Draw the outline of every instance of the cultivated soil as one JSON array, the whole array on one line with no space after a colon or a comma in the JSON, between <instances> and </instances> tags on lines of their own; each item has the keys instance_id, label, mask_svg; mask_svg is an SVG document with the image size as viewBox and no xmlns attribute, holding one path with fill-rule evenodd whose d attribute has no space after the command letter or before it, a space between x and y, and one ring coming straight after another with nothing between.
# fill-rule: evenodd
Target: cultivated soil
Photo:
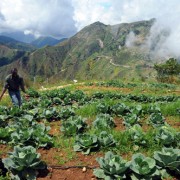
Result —
<instances>
[{"instance_id":1,"label":"cultivated soil","mask_svg":"<svg viewBox=\"0 0 180 180\"><path fill-rule=\"evenodd\" d=\"M104 156L104 152L93 152L89 155L85 155L80 152L74 152L73 149L72 145L70 144L68 153L65 149L60 148L40 149L38 151L41 155L41 159L47 163L47 170L37 172L39 173L37 179L38 180L96 180L96 178L93 174L93 169L99 166L96 160L97 157L102 157ZM89 87L83 86L82 84L76 89L82 89L80 90L86 91L86 93L90 92L94 89L95 90L108 91L109 89L120 92L128 93L132 92L132 89L124 88L117 88L101 87L93 86ZM62 135L60 131L60 126L61 122L60 122L55 121L48 124L51 128L49 134L54 136L58 136ZM125 127L122 122L123 122L122 118L115 117L114 121L116 125L115 130L118 131L124 131ZM0 145L0 158L4 158L7 157L7 152L11 151L14 149L4 145ZM168 125L169 123L172 127L176 128L180 127L180 122L174 122L169 119L167 119ZM151 127L147 124L143 123L142 126L144 131L148 131ZM130 154L125 154L121 156L128 160ZM88 120L88 124L92 123Z\"/></svg>"}]
</instances>

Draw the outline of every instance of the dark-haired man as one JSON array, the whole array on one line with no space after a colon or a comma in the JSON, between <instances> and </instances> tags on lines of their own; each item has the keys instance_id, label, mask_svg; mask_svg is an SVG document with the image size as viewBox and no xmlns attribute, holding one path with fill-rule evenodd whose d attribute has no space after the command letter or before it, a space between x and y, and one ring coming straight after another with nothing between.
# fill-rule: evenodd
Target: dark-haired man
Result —
<instances>
[{"instance_id":1,"label":"dark-haired man","mask_svg":"<svg viewBox=\"0 0 180 180\"><path fill-rule=\"evenodd\" d=\"M18 70L15 68L11 70L11 74L8 75L5 80L5 84L2 92L0 96L0 102L3 96L7 89L8 91L8 92L11 98L12 102L15 106L19 106L20 108L21 104L21 100L20 87L21 89L24 93L26 93L25 90L23 78L18 75Z\"/></svg>"}]
</instances>

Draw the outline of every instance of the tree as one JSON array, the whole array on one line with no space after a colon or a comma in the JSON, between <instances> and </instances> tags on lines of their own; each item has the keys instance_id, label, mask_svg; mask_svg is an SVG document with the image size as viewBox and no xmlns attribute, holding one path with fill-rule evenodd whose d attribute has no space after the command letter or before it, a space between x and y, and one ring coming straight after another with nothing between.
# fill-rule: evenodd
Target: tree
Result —
<instances>
[{"instance_id":1,"label":"tree","mask_svg":"<svg viewBox=\"0 0 180 180\"><path fill-rule=\"evenodd\" d=\"M162 82L170 82L174 81L174 77L179 75L180 73L180 65L176 59L175 58L171 58L169 59L164 63L160 64L156 64L155 63L154 68L157 72L157 79Z\"/></svg>"}]
</instances>

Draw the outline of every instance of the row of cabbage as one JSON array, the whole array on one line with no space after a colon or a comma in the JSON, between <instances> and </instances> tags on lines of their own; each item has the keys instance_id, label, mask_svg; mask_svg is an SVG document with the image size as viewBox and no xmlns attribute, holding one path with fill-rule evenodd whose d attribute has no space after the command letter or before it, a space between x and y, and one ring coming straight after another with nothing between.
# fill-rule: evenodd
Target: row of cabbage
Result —
<instances>
[{"instance_id":1,"label":"row of cabbage","mask_svg":"<svg viewBox=\"0 0 180 180\"><path fill-rule=\"evenodd\" d=\"M95 86L93 85L98 86L110 87L125 88L130 88L139 87L148 88L167 89L173 89L173 90L177 88L178 87L174 84L160 83L149 83L147 84L143 83L145 84L129 83L124 83L118 80L112 80L105 82L101 81L103 82L99 82L93 83L94 82L86 83L86 85L91 86Z\"/></svg>"},{"instance_id":2,"label":"row of cabbage","mask_svg":"<svg viewBox=\"0 0 180 180\"><path fill-rule=\"evenodd\" d=\"M46 127L43 123L39 123L33 119L33 116L29 115L25 115L20 118L14 118L14 120L5 125L0 128L0 139L1 143L7 143L14 146L17 145L24 146L29 145L33 146L37 148L42 147L52 147L52 137L48 134L50 127ZM82 141L89 142L87 147L85 148L85 152L88 148L88 152L90 152L88 145L92 143L91 147L96 146L94 147L99 147L99 142L105 141L109 141L109 144L115 144L113 139L111 135L107 132L101 134L100 137L104 136L104 140L101 139L98 143L98 136L87 134L88 129L102 130L102 131L113 128L116 126L112 116L108 114L98 114L93 122L92 121L92 126L86 124L86 120L80 116L71 116L68 118L63 120L60 128L65 136L73 136L80 133L76 138L76 142L81 141L82 145ZM154 113L149 117L148 122L154 127L156 128L152 136L156 142L165 145L170 146L172 145L178 147L180 140L180 133L177 132L165 122L165 120L159 112L156 117ZM131 115L130 113L123 116L123 124L127 127L126 131L128 131L131 138L135 145L142 145L146 146L147 142L147 139L145 139L145 134L142 129L139 122L140 118L136 115ZM81 133L86 132L86 135Z\"/></svg>"},{"instance_id":3,"label":"row of cabbage","mask_svg":"<svg viewBox=\"0 0 180 180\"><path fill-rule=\"evenodd\" d=\"M49 120L56 119L62 119L63 121L61 129L65 136L73 135L75 133L81 133L88 127L84 119L76 116L72 107L66 108L62 106L62 103L66 97L68 91L64 90L63 91L66 95L61 97L60 102L61 106L59 109L59 103L52 103L52 101L57 92L55 91L49 92L45 95L41 96L42 99L46 98L45 101L50 101L50 107L44 102L41 104L39 99L33 100L28 102L23 105L22 110L15 107L9 108L4 107L0 107L0 111L2 115L0 115L1 122L0 136L2 143L8 143L11 145L15 146L14 150L11 154L8 160L3 160L6 168L10 171L12 176L15 176L16 179L22 179L22 177L30 178L35 177L37 170L29 170L35 165L32 165L35 158L40 156L33 149L33 147L37 148L42 147L49 147L53 146L52 138L48 133L50 129L49 127L45 127L44 123L38 123L34 120L40 120L45 119ZM112 112L116 115L121 115L124 119L124 123L133 135L133 127L137 132L131 137L137 137L133 139L138 145L137 139L144 136L141 127L137 125L139 118L138 116L143 114L142 107L138 106L135 108L130 108L121 103L114 106L114 110L104 104L99 104L97 107L97 111L104 114L97 115L97 117L93 123L93 127L99 129L103 128L114 127L115 125L111 116L113 114L108 112ZM93 149L98 149L101 147L117 146L117 142L114 140L112 135L105 131L103 131L97 135L93 136L87 133L78 135L75 140L74 149L76 151L82 151L87 154ZM178 146L177 142L179 137L178 133L174 132L170 127L166 126L163 129L163 125L165 125L164 120L158 108L152 108L154 114L156 109L156 114L161 115L160 121L154 120L156 126L162 126L161 134L164 139L163 131L168 129L167 133L173 132L171 136L168 135L168 139L170 136L173 140L173 143L168 144L168 146L174 144ZM27 150L31 155L27 155L31 160L29 166L25 159L23 160L26 165L23 165L20 161L20 165L14 165L19 163L18 156L21 154L26 157ZM72 102L72 93L71 96L71 105L78 102L78 98L74 98ZM79 95L79 99L81 100L83 92L78 91ZM107 112L103 112L103 108L107 110ZM139 142L146 142L140 139ZM25 169L30 166L28 171ZM42 110L43 107L48 109ZM37 162L41 162L39 158ZM42 167L46 165L43 163L39 163L44 165ZM39 94L35 96L39 97ZM165 139L164 142L168 142ZM25 149L29 147L29 150ZM129 116L131 118L126 118ZM150 122L153 122L151 119ZM15 154L17 157L14 157ZM161 140L158 141L162 142Z\"/></svg>"},{"instance_id":4,"label":"row of cabbage","mask_svg":"<svg viewBox=\"0 0 180 180\"><path fill-rule=\"evenodd\" d=\"M158 102L156 101L163 102L173 102L178 100L179 98L180 100L180 96L171 95L163 96L156 96L148 95L140 94L142 95L125 94L115 93L108 91L110 92L96 92L91 95L86 95L83 91L79 90L74 91L73 94L70 90L64 89L59 89L61 90L57 90L47 91L42 93L38 93L38 92L33 90L29 90L29 95L32 97L41 97L41 99L52 100L51 104L52 103L66 105L70 105L74 102L78 102L78 104L83 105L84 103L94 101L95 99L108 98L120 99L129 101L146 102ZM50 104L49 100L48 102L47 100L47 104Z\"/></svg>"},{"instance_id":5,"label":"row of cabbage","mask_svg":"<svg viewBox=\"0 0 180 180\"><path fill-rule=\"evenodd\" d=\"M11 171L13 176L18 176L21 180L21 177L28 176L32 176L30 169L35 168L32 173L35 173L39 166L34 166L35 157L40 155L36 154L35 150L32 146L38 147L44 147L48 145L46 144L51 144L52 140L51 137L45 139L45 136L49 136L45 133L43 133L42 128L37 131L38 133L41 132L39 136L35 132L34 137L32 132L30 133L27 131L31 131L33 128L31 130L27 129L24 133L22 130L18 139L17 136L18 132L12 132L12 138L16 137L14 142L16 142L19 146L14 148L14 152L10 153L10 157L2 160L5 165L5 167ZM89 152L93 150L97 150L101 147L104 148L106 147L117 146L118 144L114 139L112 135L105 131L102 131L98 136L89 134L79 134L76 138L74 148L75 151L81 151L86 154L91 153ZM79 117L71 117L67 121L63 121L63 125L61 127L61 131L67 136L73 135L77 133L82 133L87 127L85 120ZM136 145L146 145L146 140L141 128L137 125L135 125L128 130L130 135L132 139ZM162 126L159 130L159 134L156 134L155 138L160 142L164 141L164 145L167 146L174 145L172 135L174 132L169 136L167 127ZM114 127L116 125L111 121L107 120L107 124L102 123L103 116L110 118L110 115L102 115L93 122L93 126L98 129L100 128L105 129ZM22 120L23 125L27 125L28 123L24 121L29 121L27 117ZM41 168L46 166L38 158L38 162L41 166ZM28 152L29 154L29 158L32 158L32 161L27 161ZM168 137L164 140L165 135ZM158 136L162 137L160 140ZM31 145L31 146L25 147L27 145ZM22 157L19 158L20 153ZM98 121L102 121L99 124ZM28 135L25 138L24 135ZM169 140L171 140L171 145L169 141ZM21 128L24 126L20 126ZM16 127L17 129L17 124ZM27 127L28 128L29 124Z\"/></svg>"},{"instance_id":6,"label":"row of cabbage","mask_svg":"<svg viewBox=\"0 0 180 180\"><path fill-rule=\"evenodd\" d=\"M81 91L77 91L69 94L69 91L65 90L60 90L62 91L51 91L39 97L39 94L34 94L36 93L31 94L31 96L38 96L37 98L30 100L29 101L24 103L21 109L15 108L17 107L9 108L4 106L0 106L0 119L1 121L12 118L17 116L19 117L22 115L27 114L32 115L35 119L40 120L44 118L49 120L54 119L52 118L59 119L68 118L69 115L73 115L74 113L72 108L71 107L79 107L85 104L98 102L100 100L108 98L113 100L114 99L119 99L118 96L122 97L121 95L115 96L118 94L95 92L90 98ZM118 104L111 107L104 105L103 104L98 107L104 113L108 113L115 114L122 113L121 110L126 109L125 111L132 111L124 107L121 106L125 106L121 103L122 104ZM164 98L169 101L176 101L180 98L179 97L173 96L166 96L163 98L158 97L162 103ZM180 108L177 108L175 112L174 111L175 115L176 115L180 114ZM150 114L149 109L143 109L143 113ZM131 96L132 99L137 100L137 96L132 95L128 95L126 96ZM138 97L138 101L143 101L141 100ZM68 105L70 108L67 108Z\"/></svg>"},{"instance_id":7,"label":"row of cabbage","mask_svg":"<svg viewBox=\"0 0 180 180\"><path fill-rule=\"evenodd\" d=\"M36 138L41 138L38 140L32 138L34 137L28 135L26 140L20 143L20 147L15 147L14 152L10 153L10 157L3 160L4 166L12 172L13 178L15 177L20 179L23 177L29 178L35 177L37 170L45 167L44 163L39 160L39 154L35 153L35 150L32 146L22 147L23 143L25 142L24 146L29 144L37 147L35 142L40 142L38 141L47 134L40 133L42 134ZM99 136L87 134L81 134L76 137L74 148L75 151L83 151L86 155L92 150L96 150L100 147L116 146L116 141L114 140L112 135L105 131L102 131ZM82 133L87 126L84 119L80 118L71 117L71 118L63 122L64 123L61 127L61 131L67 136L72 135L75 133ZM140 126L135 125L128 130L132 136L135 140L134 142L139 145L139 142L145 145L146 141L142 139L144 137L141 130L139 130ZM97 123L98 119L96 119L93 124L97 129L104 127L112 127L116 126L110 121L106 122L110 125L104 125L102 122L100 126L96 126L100 123ZM118 177L117 175L122 176L123 173L125 178L125 171L118 174L114 171L112 171L111 174L112 177ZM153 174L147 172L144 174L139 174L142 175L149 176ZM25 124L24 121L29 121L27 117L24 118L22 123ZM169 161L171 166L176 163L176 165L179 163ZM171 139L162 139L166 142ZM105 171L103 176L108 175ZM106 168L106 171L111 171L110 169ZM97 177L100 177L95 170ZM73 125L69 124L71 120ZM27 133L23 133L21 137L22 139L22 136ZM169 152L169 156L173 155ZM116 168L120 166L122 164L119 164ZM15 135L12 133L12 138ZM50 144L52 139L49 139ZM176 156L179 157L179 156L176 152ZM167 130L167 128L161 128L163 129ZM101 119L103 115L101 115L100 120ZM147 163L146 166L150 166ZM163 173L161 176L165 176ZM67 127L69 131L65 128ZM162 137L164 138L164 133ZM101 169L103 167L100 165ZM44 147L44 145L40 147ZM46 143L47 145L47 138ZM173 145L174 143L170 144ZM179 152L178 150L175 151ZM119 163L121 162L114 162ZM145 167L148 168L150 167Z\"/></svg>"},{"instance_id":8,"label":"row of cabbage","mask_svg":"<svg viewBox=\"0 0 180 180\"><path fill-rule=\"evenodd\" d=\"M128 162L118 155L115 155L111 152L107 152L104 157L97 158L98 164L99 162L100 168L94 169L94 175L99 178L107 180L124 179L140 180L155 179L166 179L170 178L169 174L177 174L177 177L180 173L180 158L179 153L180 155L180 150L178 149L168 148L164 148L160 151L155 151L153 157L154 158L147 157L140 153L137 153L132 156L132 160Z\"/></svg>"}]
</instances>

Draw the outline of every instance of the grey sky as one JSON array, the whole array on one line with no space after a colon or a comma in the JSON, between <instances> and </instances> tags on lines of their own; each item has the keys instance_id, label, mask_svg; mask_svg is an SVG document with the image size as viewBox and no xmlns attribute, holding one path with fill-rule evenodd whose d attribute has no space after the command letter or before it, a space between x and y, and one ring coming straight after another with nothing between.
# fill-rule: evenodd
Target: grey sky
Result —
<instances>
[{"instance_id":1,"label":"grey sky","mask_svg":"<svg viewBox=\"0 0 180 180\"><path fill-rule=\"evenodd\" d=\"M0 0L0 14L4 15L4 19L0 26L0 32L4 31L22 31L26 34L33 34L36 36L44 35L48 36L49 35L57 37L62 35L66 36L70 36L77 31L73 17L74 12L74 8L72 5L71 0Z\"/></svg>"},{"instance_id":2,"label":"grey sky","mask_svg":"<svg viewBox=\"0 0 180 180\"><path fill-rule=\"evenodd\" d=\"M171 33L168 39L162 43L162 47L174 54L178 56L180 55L179 48L180 50L180 41L177 39L180 39L180 0L0 0L0 32L22 31L26 34L32 34L38 37L42 35L48 36L61 37L62 35L65 37L69 37L86 26L96 21L99 21L109 25L117 24L125 22L132 22L142 20L148 20L152 18L156 18L157 20L156 28L152 29L152 36L160 28L169 28Z\"/></svg>"}]
</instances>

